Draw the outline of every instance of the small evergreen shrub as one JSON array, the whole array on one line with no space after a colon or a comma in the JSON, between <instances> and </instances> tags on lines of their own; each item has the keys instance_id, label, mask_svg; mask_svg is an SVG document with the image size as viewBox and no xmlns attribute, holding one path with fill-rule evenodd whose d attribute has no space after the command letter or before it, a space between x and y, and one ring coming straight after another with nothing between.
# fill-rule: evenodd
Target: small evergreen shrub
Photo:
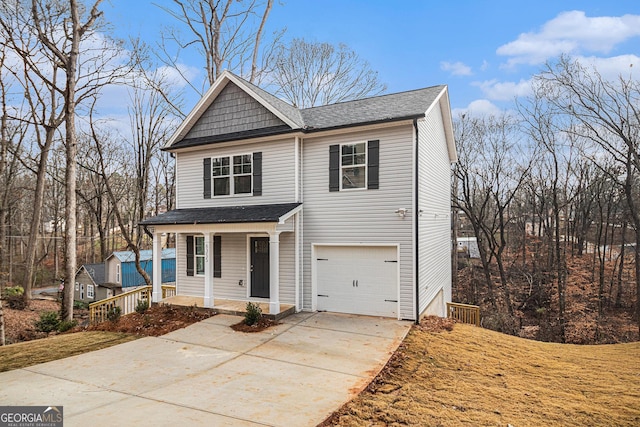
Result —
<instances>
[{"instance_id":1,"label":"small evergreen shrub","mask_svg":"<svg viewBox=\"0 0 640 427\"><path fill-rule=\"evenodd\" d=\"M54 331L58 330L60 323L60 319L58 313L54 311L48 311L40 314L40 320L35 322L35 327L37 331L48 333Z\"/></svg>"},{"instance_id":2,"label":"small evergreen shrub","mask_svg":"<svg viewBox=\"0 0 640 427\"><path fill-rule=\"evenodd\" d=\"M246 306L246 310L244 323L249 326L251 326L258 323L262 316L262 311L257 303L248 302Z\"/></svg>"},{"instance_id":3,"label":"small evergreen shrub","mask_svg":"<svg viewBox=\"0 0 640 427\"><path fill-rule=\"evenodd\" d=\"M10 286L5 288L2 293L2 297L4 298L14 296L20 296L24 295L24 288L21 286L17 285L15 286Z\"/></svg>"},{"instance_id":4,"label":"small evergreen shrub","mask_svg":"<svg viewBox=\"0 0 640 427\"><path fill-rule=\"evenodd\" d=\"M149 308L149 304L148 300L137 300L137 305L136 303L135 311L140 314L144 314L148 309Z\"/></svg>"},{"instance_id":5,"label":"small evergreen shrub","mask_svg":"<svg viewBox=\"0 0 640 427\"><path fill-rule=\"evenodd\" d=\"M78 324L77 319L76 321L75 319L70 321L66 320L60 321L57 330L60 332L65 332L77 326Z\"/></svg>"},{"instance_id":6,"label":"small evergreen shrub","mask_svg":"<svg viewBox=\"0 0 640 427\"><path fill-rule=\"evenodd\" d=\"M88 309L89 304L85 302L81 301L74 301L74 309L82 309L80 310Z\"/></svg>"},{"instance_id":7,"label":"small evergreen shrub","mask_svg":"<svg viewBox=\"0 0 640 427\"><path fill-rule=\"evenodd\" d=\"M121 316L122 311L120 307L116 306L110 308L107 313L107 319L113 323L117 323Z\"/></svg>"},{"instance_id":8,"label":"small evergreen shrub","mask_svg":"<svg viewBox=\"0 0 640 427\"><path fill-rule=\"evenodd\" d=\"M24 310L27 305L27 300L25 299L23 287L18 285L5 288L2 293L2 297L6 302L8 307L12 309L19 310Z\"/></svg>"}]
</instances>

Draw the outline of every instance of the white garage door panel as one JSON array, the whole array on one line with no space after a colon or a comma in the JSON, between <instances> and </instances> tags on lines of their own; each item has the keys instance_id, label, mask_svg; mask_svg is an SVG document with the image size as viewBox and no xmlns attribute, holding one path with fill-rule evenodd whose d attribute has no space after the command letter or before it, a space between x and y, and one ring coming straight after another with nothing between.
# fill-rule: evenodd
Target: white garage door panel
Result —
<instances>
[{"instance_id":1,"label":"white garage door panel","mask_svg":"<svg viewBox=\"0 0 640 427\"><path fill-rule=\"evenodd\" d=\"M398 277L397 247L327 246L316 246L316 260L318 289L317 306L318 310L358 314L397 317Z\"/></svg>"}]
</instances>

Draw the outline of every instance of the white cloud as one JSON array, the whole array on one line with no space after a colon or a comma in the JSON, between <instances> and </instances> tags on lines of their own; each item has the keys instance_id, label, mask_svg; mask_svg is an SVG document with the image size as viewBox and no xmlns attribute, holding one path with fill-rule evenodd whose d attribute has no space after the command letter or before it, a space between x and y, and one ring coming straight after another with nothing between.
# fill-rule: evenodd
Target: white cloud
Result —
<instances>
[{"instance_id":1,"label":"white cloud","mask_svg":"<svg viewBox=\"0 0 640 427\"><path fill-rule=\"evenodd\" d=\"M504 112L503 110L488 100L484 99L472 101L466 108L457 108L452 110L452 116L457 117L462 114L469 114L475 116L483 116L498 115Z\"/></svg>"},{"instance_id":2,"label":"white cloud","mask_svg":"<svg viewBox=\"0 0 640 427\"><path fill-rule=\"evenodd\" d=\"M603 78L607 80L616 80L620 75L628 79L630 75L636 78L637 80L640 75L640 57L631 54L606 58L596 57L576 57L575 59L585 66L590 67L594 67Z\"/></svg>"},{"instance_id":3,"label":"white cloud","mask_svg":"<svg viewBox=\"0 0 640 427\"><path fill-rule=\"evenodd\" d=\"M515 97L528 96L531 92L531 81L522 79L518 82L501 82L495 79L492 80L471 83L473 85L479 87L487 98L491 100L502 101L512 101Z\"/></svg>"},{"instance_id":4,"label":"white cloud","mask_svg":"<svg viewBox=\"0 0 640 427\"><path fill-rule=\"evenodd\" d=\"M452 75L461 76L469 76L473 74L471 67L470 67L463 63L458 61L453 63L446 61L440 62L440 68L445 71L450 71Z\"/></svg>"},{"instance_id":5,"label":"white cloud","mask_svg":"<svg viewBox=\"0 0 640 427\"><path fill-rule=\"evenodd\" d=\"M539 64L554 56L558 56L563 53L572 54L591 52L603 54L607 54L619 44L631 38L640 36L640 15L626 15L618 17L611 16L593 17L587 17L583 11L570 11L561 13L555 18L545 23L539 31L520 34L516 40L501 46L497 49L497 54L510 57L506 65L511 66L519 64Z\"/></svg>"}]
</instances>

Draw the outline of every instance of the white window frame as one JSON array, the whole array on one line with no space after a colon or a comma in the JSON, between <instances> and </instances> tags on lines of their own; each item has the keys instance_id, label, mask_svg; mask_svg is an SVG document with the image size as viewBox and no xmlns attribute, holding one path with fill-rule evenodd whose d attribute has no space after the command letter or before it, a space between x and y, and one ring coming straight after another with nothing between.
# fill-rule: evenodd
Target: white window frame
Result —
<instances>
[{"instance_id":1,"label":"white window frame","mask_svg":"<svg viewBox=\"0 0 640 427\"><path fill-rule=\"evenodd\" d=\"M120 264L116 264L116 277L115 279L116 283L120 284L121 282L121 266Z\"/></svg>"},{"instance_id":2,"label":"white window frame","mask_svg":"<svg viewBox=\"0 0 640 427\"><path fill-rule=\"evenodd\" d=\"M89 284L88 286L87 284L87 298L94 299L95 297L94 289L94 285Z\"/></svg>"},{"instance_id":3,"label":"white window frame","mask_svg":"<svg viewBox=\"0 0 640 427\"><path fill-rule=\"evenodd\" d=\"M366 190L368 184L367 180L368 162L368 145L366 141L362 141L358 142L353 142L340 144L340 191L357 191ZM348 146L356 146L359 145L364 145L364 163L353 164L349 165L343 165L343 147ZM362 187L344 187L344 170L346 169L357 168L363 168L364 179ZM355 159L355 154L350 154Z\"/></svg>"},{"instance_id":4,"label":"white window frame","mask_svg":"<svg viewBox=\"0 0 640 427\"><path fill-rule=\"evenodd\" d=\"M205 254L206 250L204 240L204 236L200 235L194 235L194 276L205 276ZM201 244L202 253L198 253L198 244L200 240ZM201 264L202 268L200 272L198 269L198 262L199 258L201 260Z\"/></svg>"},{"instance_id":5,"label":"white window frame","mask_svg":"<svg viewBox=\"0 0 640 427\"><path fill-rule=\"evenodd\" d=\"M211 158L211 198L229 197L253 195L253 153L243 153L241 154L235 154L219 156ZM236 178L245 176L248 176L251 181L251 187L249 192L241 193L237 193L235 182ZM215 194L215 179L228 178L229 186L229 194ZM242 171L239 173L235 173L235 159L238 157L242 158L246 156L249 160L249 172ZM228 174L222 175L214 175L215 169L220 167L213 165L217 161L227 158L229 165L221 167L228 167ZM240 167L247 166L247 163L241 163Z\"/></svg>"}]
</instances>

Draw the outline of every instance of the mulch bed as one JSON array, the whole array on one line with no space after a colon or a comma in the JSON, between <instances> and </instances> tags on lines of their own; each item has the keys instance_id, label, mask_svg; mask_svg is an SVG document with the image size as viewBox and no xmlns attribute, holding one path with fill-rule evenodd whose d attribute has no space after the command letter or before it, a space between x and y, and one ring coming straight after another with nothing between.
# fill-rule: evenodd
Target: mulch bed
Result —
<instances>
[{"instance_id":1,"label":"mulch bed","mask_svg":"<svg viewBox=\"0 0 640 427\"><path fill-rule=\"evenodd\" d=\"M215 313L211 310L201 308L166 305L154 305L141 314L136 312L125 316L121 316L116 322L106 321L99 324L82 328L77 328L73 331L84 330L108 331L113 332L122 332L145 336L160 336L185 327L213 316Z\"/></svg>"},{"instance_id":2,"label":"mulch bed","mask_svg":"<svg viewBox=\"0 0 640 427\"><path fill-rule=\"evenodd\" d=\"M262 317L258 322L250 326L244 323L244 320L238 323L230 326L232 329L239 332L251 333L256 332L260 332L280 323L273 320Z\"/></svg>"}]
</instances>

